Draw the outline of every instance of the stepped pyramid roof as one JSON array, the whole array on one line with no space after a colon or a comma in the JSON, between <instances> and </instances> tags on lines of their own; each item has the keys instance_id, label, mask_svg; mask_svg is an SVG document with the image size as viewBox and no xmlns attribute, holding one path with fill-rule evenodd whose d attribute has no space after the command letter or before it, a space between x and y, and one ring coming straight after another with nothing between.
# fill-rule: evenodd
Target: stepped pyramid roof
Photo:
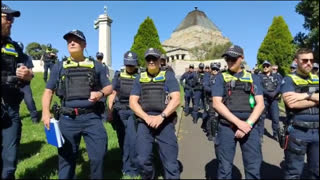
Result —
<instances>
[{"instance_id":1,"label":"stepped pyramid roof","mask_svg":"<svg viewBox=\"0 0 320 180\"><path fill-rule=\"evenodd\" d=\"M180 30L186 29L192 26L198 25L206 28L209 29L216 31L220 31L216 25L210 20L208 18L204 12L197 9L199 8L195 7L195 10L192 11L188 13L188 14L182 22L174 31L175 32L182 31Z\"/></svg>"}]
</instances>

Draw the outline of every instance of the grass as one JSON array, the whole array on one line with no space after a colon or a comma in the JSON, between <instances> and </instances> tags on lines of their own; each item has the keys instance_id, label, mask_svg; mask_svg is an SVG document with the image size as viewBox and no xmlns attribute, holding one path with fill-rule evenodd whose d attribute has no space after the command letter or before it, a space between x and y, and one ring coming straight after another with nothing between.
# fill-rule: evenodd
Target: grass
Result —
<instances>
[{"instance_id":1,"label":"grass","mask_svg":"<svg viewBox=\"0 0 320 180\"><path fill-rule=\"evenodd\" d=\"M57 148L48 144L47 145L43 123L35 124L32 123L31 118L24 102L20 106L20 114L22 121L22 131L21 144L19 149L17 170L16 171L16 179L58 179L58 163ZM122 164L121 159L121 153L118 144L117 136L110 123L105 123L104 125L108 135L108 151L104 159L105 165L104 178L111 179L129 179L129 177L122 175L121 168ZM78 179L86 179L90 178L90 168L88 156L83 139L81 141L79 152L79 156L77 160L76 175ZM43 73L35 73L35 76L31 83L32 90L34 99L36 103L37 110L41 115L41 100L45 85L43 78ZM59 102L59 99L55 96L52 100Z\"/></svg>"}]
</instances>

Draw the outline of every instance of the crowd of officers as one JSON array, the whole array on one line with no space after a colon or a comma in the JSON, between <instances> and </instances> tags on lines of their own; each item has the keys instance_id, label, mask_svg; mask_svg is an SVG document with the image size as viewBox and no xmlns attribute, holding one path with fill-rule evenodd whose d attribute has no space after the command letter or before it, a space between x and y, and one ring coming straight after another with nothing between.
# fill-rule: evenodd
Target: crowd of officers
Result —
<instances>
[{"instance_id":1,"label":"crowd of officers","mask_svg":"<svg viewBox=\"0 0 320 180\"><path fill-rule=\"evenodd\" d=\"M58 150L59 179L70 179L75 177L76 162L81 138L84 138L90 162L90 178L95 179L102 179L104 158L107 151L108 137L102 120L109 120L113 125L117 133L122 154L123 174L133 177L140 175L144 180L156 177L153 159L153 145L156 143L163 170L164 179L180 179L181 165L178 160L178 145L174 127L178 117L176 111L180 104L180 86L171 67L166 65L166 57L154 48L149 48L145 53L146 69L138 68L138 58L135 52L129 51L124 54L124 68L116 72L111 83L107 66L101 62L103 55L100 51L96 54L97 60L83 56L87 44L84 34L78 30L73 30L64 35L70 56L59 62L46 62L45 68L51 68L49 81L44 75L46 85L42 99L42 119L46 128L50 130L50 120L52 116L50 109L52 98L55 93L60 99L60 106L56 106L53 110L54 117L59 121L59 127L66 142ZM181 76L180 83L184 87L185 99L184 111L186 116L191 113L195 124L199 118L203 119L203 128L209 140L213 141L218 162L217 179L231 179L233 162L237 142L241 146L246 179L259 179L262 160L261 142L264 131L264 120L268 115L272 121L273 138L279 142L285 153L284 176L288 179L300 178L303 169L305 154L307 154L308 172L309 178L319 179L319 79L314 65L313 52L307 49L297 50L295 57L295 71L283 78L277 71L278 66L272 66L269 61L262 62L263 70L260 74L255 71L251 73L245 70L243 65L244 53L240 46L233 45L223 55L229 67L222 71L219 63L213 63L207 68L202 62L195 73L193 64L189 66L189 70ZM23 96L22 88L29 85L33 76L31 59L23 53L21 46L10 38L11 26L15 18L20 16L20 12L12 9L2 3L1 8L2 21L1 46L1 179L14 179L17 162L17 151L21 136L21 121L19 115L19 109ZM287 116L285 129L279 128L279 115L278 102L281 95L284 100ZM46 59L55 58L51 45L48 45L48 49L43 57ZM190 111L190 99L193 107Z\"/></svg>"}]
</instances>

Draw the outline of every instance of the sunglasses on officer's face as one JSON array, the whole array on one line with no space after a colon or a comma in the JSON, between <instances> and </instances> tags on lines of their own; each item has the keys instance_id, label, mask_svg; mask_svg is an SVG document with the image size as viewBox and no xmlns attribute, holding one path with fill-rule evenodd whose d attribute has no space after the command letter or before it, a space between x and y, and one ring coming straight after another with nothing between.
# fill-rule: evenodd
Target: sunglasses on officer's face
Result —
<instances>
[{"instance_id":1,"label":"sunglasses on officer's face","mask_svg":"<svg viewBox=\"0 0 320 180\"><path fill-rule=\"evenodd\" d=\"M304 63L302 64L307 64L309 61L312 65L314 61L314 59L302 59L300 60Z\"/></svg>"},{"instance_id":2,"label":"sunglasses on officer's face","mask_svg":"<svg viewBox=\"0 0 320 180\"><path fill-rule=\"evenodd\" d=\"M269 65L263 65L263 68L269 68L271 66Z\"/></svg>"},{"instance_id":3,"label":"sunglasses on officer's face","mask_svg":"<svg viewBox=\"0 0 320 180\"><path fill-rule=\"evenodd\" d=\"M146 60L148 63L152 61L153 62L159 61L158 60L158 59L154 57L149 57L151 58L147 58Z\"/></svg>"},{"instance_id":4,"label":"sunglasses on officer's face","mask_svg":"<svg viewBox=\"0 0 320 180\"><path fill-rule=\"evenodd\" d=\"M10 14L2 14L1 17L3 17L7 20L5 21L9 21L13 22L14 20L14 16Z\"/></svg>"}]
</instances>

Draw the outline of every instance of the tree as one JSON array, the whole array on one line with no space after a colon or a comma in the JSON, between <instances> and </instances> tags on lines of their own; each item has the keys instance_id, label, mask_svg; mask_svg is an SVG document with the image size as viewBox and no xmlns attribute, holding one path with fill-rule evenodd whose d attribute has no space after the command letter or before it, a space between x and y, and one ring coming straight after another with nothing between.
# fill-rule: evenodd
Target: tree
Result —
<instances>
[{"instance_id":1,"label":"tree","mask_svg":"<svg viewBox=\"0 0 320 180\"><path fill-rule=\"evenodd\" d=\"M26 52L30 57L31 55L32 59L36 60L40 60L41 57L46 50L46 45L42 44L41 46L40 44L36 42L31 42L33 43L29 43L26 48ZM54 48L52 48L54 53L58 54L58 50Z\"/></svg>"},{"instance_id":2,"label":"tree","mask_svg":"<svg viewBox=\"0 0 320 180\"><path fill-rule=\"evenodd\" d=\"M299 14L303 15L305 18L305 23L302 25L305 29L311 31L307 34L300 32L295 36L294 40L297 45L301 48L308 48L313 50L314 52L315 58L318 62L319 60L319 1L317 0L304 0L297 4L296 8L296 12Z\"/></svg>"},{"instance_id":3,"label":"tree","mask_svg":"<svg viewBox=\"0 0 320 180\"><path fill-rule=\"evenodd\" d=\"M267 34L258 51L257 60L258 65L261 65L266 60L270 61L271 64L275 64L279 66L279 72L283 75L289 72L291 62L293 61L294 55L296 48L296 47L293 42L293 37L290 32L289 29L282 16L277 16L279 17L274 17L273 20L272 24L269 28Z\"/></svg>"},{"instance_id":4,"label":"tree","mask_svg":"<svg viewBox=\"0 0 320 180\"><path fill-rule=\"evenodd\" d=\"M144 55L145 51L149 48L154 48L158 49L162 53L166 53L162 46L160 42L158 33L153 21L151 18L147 17L142 24L140 24L138 31L134 38L134 42L131 48L131 51L135 52L138 56L138 62L140 66L145 67L145 62Z\"/></svg>"}]
</instances>

